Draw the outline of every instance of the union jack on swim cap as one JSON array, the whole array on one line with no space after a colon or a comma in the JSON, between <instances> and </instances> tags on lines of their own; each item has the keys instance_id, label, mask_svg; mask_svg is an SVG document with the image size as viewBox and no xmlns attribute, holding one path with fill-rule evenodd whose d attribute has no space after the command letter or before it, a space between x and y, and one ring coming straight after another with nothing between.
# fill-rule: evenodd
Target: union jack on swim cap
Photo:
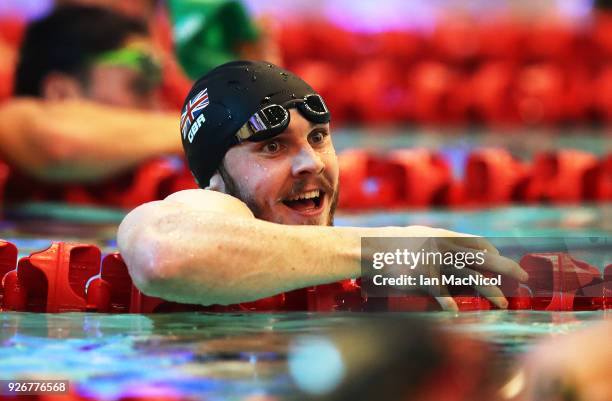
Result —
<instances>
[{"instance_id":1,"label":"union jack on swim cap","mask_svg":"<svg viewBox=\"0 0 612 401\"><path fill-rule=\"evenodd\" d=\"M180 129L183 146L189 166L199 186L203 188L209 185L210 178L214 175L228 150L239 143L235 134L255 113L268 104L282 104L316 93L313 88L294 74L275 65L261 61L235 61L218 66L195 82L187 97L182 108Z\"/></svg>"}]
</instances>

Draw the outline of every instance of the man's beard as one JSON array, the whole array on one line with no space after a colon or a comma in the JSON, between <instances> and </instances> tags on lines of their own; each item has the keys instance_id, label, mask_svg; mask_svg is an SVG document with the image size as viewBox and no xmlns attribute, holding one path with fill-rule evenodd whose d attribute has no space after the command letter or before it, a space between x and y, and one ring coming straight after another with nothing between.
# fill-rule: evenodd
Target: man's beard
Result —
<instances>
[{"instance_id":1,"label":"man's beard","mask_svg":"<svg viewBox=\"0 0 612 401\"><path fill-rule=\"evenodd\" d=\"M233 196L244 202L256 218L260 218L263 214L263 210L251 195L242 191L240 187L227 171L223 165L221 165L218 170L225 186L225 192L229 195ZM338 200L338 184L334 189L330 204L329 216L328 217L327 226L333 226L333 222Z\"/></svg>"}]
</instances>

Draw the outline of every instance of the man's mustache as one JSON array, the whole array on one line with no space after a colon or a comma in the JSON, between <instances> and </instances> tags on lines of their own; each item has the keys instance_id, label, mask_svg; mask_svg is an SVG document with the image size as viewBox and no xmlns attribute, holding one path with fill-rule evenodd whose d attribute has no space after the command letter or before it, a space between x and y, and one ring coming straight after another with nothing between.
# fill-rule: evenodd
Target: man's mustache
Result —
<instances>
[{"instance_id":1,"label":"man's mustache","mask_svg":"<svg viewBox=\"0 0 612 401\"><path fill-rule=\"evenodd\" d=\"M325 177L322 176L315 179L305 179L294 182L291 188L289 193L284 197L287 198L293 197L303 193L305 188L314 186L320 189L330 196L334 193L334 187L332 183Z\"/></svg>"}]
</instances>

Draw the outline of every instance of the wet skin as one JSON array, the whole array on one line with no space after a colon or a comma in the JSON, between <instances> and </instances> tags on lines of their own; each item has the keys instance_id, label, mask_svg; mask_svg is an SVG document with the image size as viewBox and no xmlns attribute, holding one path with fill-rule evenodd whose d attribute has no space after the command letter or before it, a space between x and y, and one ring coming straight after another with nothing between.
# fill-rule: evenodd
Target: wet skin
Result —
<instances>
[{"instance_id":1,"label":"wet skin","mask_svg":"<svg viewBox=\"0 0 612 401\"><path fill-rule=\"evenodd\" d=\"M257 218L281 224L296 225L331 225L338 194L338 180L339 172L337 156L332 142L329 124L312 124L294 109L290 109L291 121L287 129L278 136L262 142L245 142L230 149L224 158L223 165L227 174L226 179L225 192L237 197L246 203ZM316 194L317 189L320 196L296 202L295 198Z\"/></svg>"}]
</instances>

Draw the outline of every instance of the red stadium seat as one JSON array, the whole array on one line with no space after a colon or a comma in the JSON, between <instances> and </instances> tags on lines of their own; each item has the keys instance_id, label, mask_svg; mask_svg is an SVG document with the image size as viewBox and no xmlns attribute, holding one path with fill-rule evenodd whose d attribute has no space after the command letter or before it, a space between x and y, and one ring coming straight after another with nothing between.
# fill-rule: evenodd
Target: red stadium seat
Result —
<instances>
[{"instance_id":1,"label":"red stadium seat","mask_svg":"<svg viewBox=\"0 0 612 401\"><path fill-rule=\"evenodd\" d=\"M333 124L345 121L350 117L354 117L354 113L351 109L351 104L354 93L350 90L341 90L338 84L351 75L348 73L343 73L342 70L327 62L321 61L304 61L291 70L309 83L324 99L331 112Z\"/></svg>"},{"instance_id":2,"label":"red stadium seat","mask_svg":"<svg viewBox=\"0 0 612 401\"><path fill-rule=\"evenodd\" d=\"M593 105L596 112L603 120L609 124L612 124L612 96L609 95L612 93L612 64L606 64L601 70L599 74L595 77L592 88L590 88L593 98Z\"/></svg>"},{"instance_id":3,"label":"red stadium seat","mask_svg":"<svg viewBox=\"0 0 612 401\"><path fill-rule=\"evenodd\" d=\"M479 26L479 30L482 58L485 62L489 61L494 62L498 61L516 63L523 59L525 38L527 31L525 25L509 17L499 16L491 17L487 17L487 21L482 22Z\"/></svg>"},{"instance_id":4,"label":"red stadium seat","mask_svg":"<svg viewBox=\"0 0 612 401\"><path fill-rule=\"evenodd\" d=\"M465 173L465 194L466 202L482 206L502 205L511 201L514 193L519 185L527 180L528 176L528 168L522 163L516 160L510 153L503 149L481 149L471 153L468 158Z\"/></svg>"},{"instance_id":5,"label":"red stadium seat","mask_svg":"<svg viewBox=\"0 0 612 401\"><path fill-rule=\"evenodd\" d=\"M469 86L468 94L462 99L458 99L466 110L468 120L476 122L483 122L492 125L509 125L518 121L518 116L516 111L513 107L510 96L513 82L512 78L515 72L515 66L509 62L501 62L493 61L484 63L474 71L467 82Z\"/></svg>"},{"instance_id":6,"label":"red stadium seat","mask_svg":"<svg viewBox=\"0 0 612 401\"><path fill-rule=\"evenodd\" d=\"M606 11L600 11L594 14L593 36L597 46L597 54L603 56L612 57L612 12Z\"/></svg>"},{"instance_id":7,"label":"red stadium seat","mask_svg":"<svg viewBox=\"0 0 612 401\"><path fill-rule=\"evenodd\" d=\"M601 160L595 165L586 171L583 177L583 200L596 201L603 202L612 201L612 154L610 154Z\"/></svg>"},{"instance_id":8,"label":"red stadium seat","mask_svg":"<svg viewBox=\"0 0 612 401\"><path fill-rule=\"evenodd\" d=\"M393 151L388 154L387 160L391 163L401 168L401 174L397 177L403 179L403 183L398 181L399 188L403 188L403 192L397 202L400 206L425 207L431 205L442 196L442 191L448 191L452 182L452 174L449 166L442 157L426 149L401 149Z\"/></svg>"},{"instance_id":9,"label":"red stadium seat","mask_svg":"<svg viewBox=\"0 0 612 401\"><path fill-rule=\"evenodd\" d=\"M522 123L529 124L542 124L549 125L559 123L564 118L565 106L564 95L565 97L565 78L563 70L559 66L549 63L544 63L524 67L518 71L514 84L514 91L512 100Z\"/></svg>"},{"instance_id":10,"label":"red stadium seat","mask_svg":"<svg viewBox=\"0 0 612 401\"><path fill-rule=\"evenodd\" d=\"M447 65L433 61L427 61L416 64L411 70L406 73L409 100L408 105L410 114L416 123L429 125L434 124L448 124L461 122L465 115L461 112L465 109L458 101L461 97L465 88L460 85L461 77L457 72Z\"/></svg>"},{"instance_id":11,"label":"red stadium seat","mask_svg":"<svg viewBox=\"0 0 612 401\"><path fill-rule=\"evenodd\" d=\"M391 31L386 31L374 34L372 39L373 45L372 55L392 61L401 65L413 61L420 55L423 50L424 42L423 38L415 33L408 31L400 31L395 30Z\"/></svg>"},{"instance_id":12,"label":"red stadium seat","mask_svg":"<svg viewBox=\"0 0 612 401\"><path fill-rule=\"evenodd\" d=\"M542 20L532 24L528 29L525 43L526 49L526 55L529 59L536 60L548 60L561 62L572 60L572 56L576 55L577 47L576 49L577 40L576 33L578 29L561 21L549 20L551 21Z\"/></svg>"},{"instance_id":13,"label":"red stadium seat","mask_svg":"<svg viewBox=\"0 0 612 401\"><path fill-rule=\"evenodd\" d=\"M524 200L531 202L541 201L557 203L561 203L576 202L580 201L583 195L583 185L585 174L598 163L594 155L582 151L566 149L551 153L541 153L536 156L531 175L524 194Z\"/></svg>"},{"instance_id":14,"label":"red stadium seat","mask_svg":"<svg viewBox=\"0 0 612 401\"><path fill-rule=\"evenodd\" d=\"M403 84L402 72L392 63L386 60L378 59L373 59L357 66L352 72L349 80L338 80L335 89L341 93L350 94L350 103L358 120L371 124L386 124L404 122L410 117L410 106L407 91Z\"/></svg>"},{"instance_id":15,"label":"red stadium seat","mask_svg":"<svg viewBox=\"0 0 612 401\"><path fill-rule=\"evenodd\" d=\"M436 51L438 59L452 63L466 63L474 60L479 57L482 49L481 36L478 27L475 21L471 21L466 18L448 18L441 21L437 24L431 39L431 43Z\"/></svg>"},{"instance_id":16,"label":"red stadium seat","mask_svg":"<svg viewBox=\"0 0 612 401\"><path fill-rule=\"evenodd\" d=\"M350 209L361 209L390 207L397 204L402 198L404 180L402 176L404 170L399 165L389 163L381 156L371 154L363 150L348 150L341 153L338 158L340 170L340 180L342 187L339 200L339 207Z\"/></svg>"}]
</instances>

